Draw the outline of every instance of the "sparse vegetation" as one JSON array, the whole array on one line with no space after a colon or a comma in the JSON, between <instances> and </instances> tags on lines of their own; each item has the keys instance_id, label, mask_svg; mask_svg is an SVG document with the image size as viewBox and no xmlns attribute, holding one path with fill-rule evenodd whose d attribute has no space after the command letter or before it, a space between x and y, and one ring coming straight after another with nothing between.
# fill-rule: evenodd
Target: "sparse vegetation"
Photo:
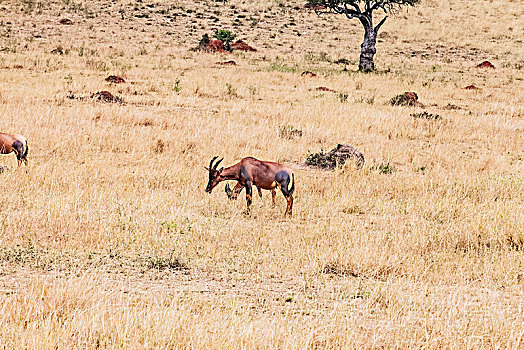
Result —
<instances>
[{"instance_id":1,"label":"sparse vegetation","mask_svg":"<svg viewBox=\"0 0 524 350\"><path fill-rule=\"evenodd\" d=\"M390 104L393 106L419 106L420 104L418 101L418 97L416 93L412 92L408 92L401 94L397 95L392 98L391 97Z\"/></svg>"},{"instance_id":2,"label":"sparse vegetation","mask_svg":"<svg viewBox=\"0 0 524 350\"><path fill-rule=\"evenodd\" d=\"M427 111L424 111L420 113L413 113L412 112L411 117L419 119L436 120L442 119L441 118L441 116L437 114L428 113Z\"/></svg>"},{"instance_id":3,"label":"sparse vegetation","mask_svg":"<svg viewBox=\"0 0 524 350\"><path fill-rule=\"evenodd\" d=\"M291 125L286 124L284 125L279 126L278 132L280 137L282 138L289 139L293 139L298 137L302 137L303 133L302 130L298 129Z\"/></svg>"},{"instance_id":4,"label":"sparse vegetation","mask_svg":"<svg viewBox=\"0 0 524 350\"><path fill-rule=\"evenodd\" d=\"M377 171L381 174L390 174L394 172L395 171L395 167L391 164L388 162L386 163L381 163L376 166Z\"/></svg>"},{"instance_id":5,"label":"sparse vegetation","mask_svg":"<svg viewBox=\"0 0 524 350\"><path fill-rule=\"evenodd\" d=\"M231 42L235 39L237 35L228 30L217 30L215 33L215 38L221 41L222 41L225 50L228 51L232 51L231 48Z\"/></svg>"}]
</instances>

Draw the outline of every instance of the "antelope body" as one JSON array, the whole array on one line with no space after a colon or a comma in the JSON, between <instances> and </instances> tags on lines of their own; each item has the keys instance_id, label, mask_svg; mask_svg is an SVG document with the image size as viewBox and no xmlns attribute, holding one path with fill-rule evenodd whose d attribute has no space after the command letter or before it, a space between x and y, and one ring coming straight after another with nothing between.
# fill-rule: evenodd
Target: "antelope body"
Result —
<instances>
[{"instance_id":1,"label":"antelope body","mask_svg":"<svg viewBox=\"0 0 524 350\"><path fill-rule=\"evenodd\" d=\"M20 135L13 135L4 133L0 133L0 154L9 154L15 152L19 167L23 161L26 165L28 164L27 157L28 151L28 147L26 138Z\"/></svg>"},{"instance_id":2,"label":"antelope body","mask_svg":"<svg viewBox=\"0 0 524 350\"><path fill-rule=\"evenodd\" d=\"M274 204L277 186L280 189L287 201L287 205L285 215L292 215L293 197L293 193L295 188L294 173L287 167L278 163L265 161L261 161L252 157L243 158L240 162L229 167L216 170L223 158L213 164L218 157L213 157L208 168L206 168L209 172L209 180L206 188L206 192L211 193L213 189L218 183L228 180L236 180L237 184L232 191L226 185L226 192L230 199L236 199L236 197L245 187L246 191L247 213L249 213L252 202L252 186L256 186L261 197L261 189L271 190Z\"/></svg>"}]
</instances>

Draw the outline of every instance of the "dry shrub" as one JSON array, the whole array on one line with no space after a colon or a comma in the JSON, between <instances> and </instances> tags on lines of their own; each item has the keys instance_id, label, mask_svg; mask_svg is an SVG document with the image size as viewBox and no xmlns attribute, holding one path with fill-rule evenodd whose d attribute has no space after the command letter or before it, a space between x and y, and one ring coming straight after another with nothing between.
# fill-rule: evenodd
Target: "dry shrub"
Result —
<instances>
[{"instance_id":1,"label":"dry shrub","mask_svg":"<svg viewBox=\"0 0 524 350\"><path fill-rule=\"evenodd\" d=\"M166 147L166 146L165 142L161 139L157 139L156 143L152 146L152 149L154 153L158 154L162 154L164 151Z\"/></svg>"},{"instance_id":2,"label":"dry shrub","mask_svg":"<svg viewBox=\"0 0 524 350\"><path fill-rule=\"evenodd\" d=\"M394 263L392 264L379 261L372 262L372 261L361 262L357 263L353 261L341 263L340 261L334 261L324 265L321 272L325 274L340 276L345 276L381 280L386 280L392 277L397 277L405 273L402 265L398 263Z\"/></svg>"},{"instance_id":3,"label":"dry shrub","mask_svg":"<svg viewBox=\"0 0 524 350\"><path fill-rule=\"evenodd\" d=\"M279 137L287 139L293 139L298 137L302 137L303 133L302 130L298 129L291 125L286 124L284 125L279 126L278 131Z\"/></svg>"}]
</instances>

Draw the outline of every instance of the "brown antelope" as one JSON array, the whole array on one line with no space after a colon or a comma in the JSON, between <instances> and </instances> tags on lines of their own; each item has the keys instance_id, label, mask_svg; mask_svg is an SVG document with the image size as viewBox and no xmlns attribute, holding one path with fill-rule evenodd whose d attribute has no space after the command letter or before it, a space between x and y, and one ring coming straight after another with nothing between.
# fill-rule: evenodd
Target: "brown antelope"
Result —
<instances>
[{"instance_id":1,"label":"brown antelope","mask_svg":"<svg viewBox=\"0 0 524 350\"><path fill-rule=\"evenodd\" d=\"M28 147L26 138L20 135L13 135L4 133L0 133L0 154L9 154L13 152L17 155L18 166L20 166L23 160L26 166L28 164L27 157L28 151Z\"/></svg>"},{"instance_id":2,"label":"brown antelope","mask_svg":"<svg viewBox=\"0 0 524 350\"><path fill-rule=\"evenodd\" d=\"M281 190L287 201L287 205L285 215L292 215L293 198L293 194L295 187L294 175L292 171L284 165L273 162L261 161L251 157L246 157L236 164L226 168L217 168L223 158L213 164L218 157L212 157L209 168L205 168L209 171L209 180L206 188L206 192L211 193L214 187L219 183L226 180L236 180L238 183L232 192L227 185L226 193L233 199L241 192L242 188L246 189L247 212L249 215L252 202L252 185L256 186L261 197L261 189L271 190L274 202L277 187Z\"/></svg>"}]
</instances>

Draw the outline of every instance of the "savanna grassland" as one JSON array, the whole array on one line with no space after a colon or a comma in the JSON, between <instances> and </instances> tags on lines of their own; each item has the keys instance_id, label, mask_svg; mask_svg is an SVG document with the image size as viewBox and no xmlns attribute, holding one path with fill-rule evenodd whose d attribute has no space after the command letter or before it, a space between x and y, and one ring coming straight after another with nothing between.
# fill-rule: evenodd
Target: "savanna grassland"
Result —
<instances>
[{"instance_id":1,"label":"savanna grassland","mask_svg":"<svg viewBox=\"0 0 524 350\"><path fill-rule=\"evenodd\" d=\"M0 156L0 164L11 169L0 174L0 343L5 348L65 349L124 348L279 348L382 348L524 348L524 8L521 0L422 0L421 5L391 16L380 31L374 74L356 72L363 33L360 23L340 17L318 17L296 1L150 1L0 0L0 131L25 135L29 143L29 168L17 170L15 155ZM247 156L284 163L295 169L296 188L293 218L284 218L285 200L279 192L275 209L267 192L255 197L251 216L243 215L246 200L228 201L221 183L211 195L205 193L209 160L217 154L227 166ZM329 172L302 166L309 153L333 148L338 143L352 144L367 157L362 170L350 164ZM216 54L191 51L205 32L211 34L217 29L229 29L259 51ZM406 91L415 91L424 107L392 107L389 99ZM92 93L107 89L123 102L105 103L91 98ZM111 74L123 76L127 83L110 85L104 79ZM435 121L411 116L424 111L441 117ZM475 68L488 59L496 69ZM333 62L342 58L349 60L347 67ZM234 59L236 67L216 64ZM303 71L315 72L317 77L300 76ZM64 18L72 19L73 25L58 24ZM322 85L337 92L317 91Z\"/></svg>"}]
</instances>

